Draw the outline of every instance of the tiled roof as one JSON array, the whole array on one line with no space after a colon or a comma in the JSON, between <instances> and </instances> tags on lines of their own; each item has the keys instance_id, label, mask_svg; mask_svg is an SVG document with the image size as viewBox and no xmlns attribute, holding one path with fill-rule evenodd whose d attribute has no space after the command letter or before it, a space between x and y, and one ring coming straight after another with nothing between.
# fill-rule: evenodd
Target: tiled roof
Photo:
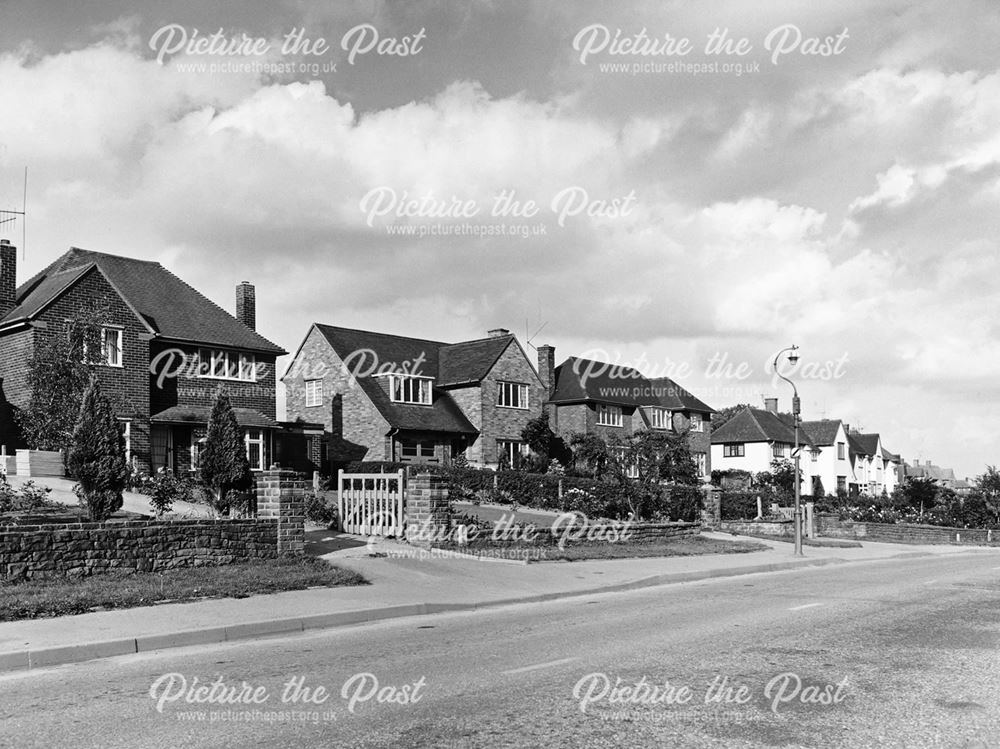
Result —
<instances>
[{"instance_id":1,"label":"tiled roof","mask_svg":"<svg viewBox=\"0 0 1000 749\"><path fill-rule=\"evenodd\" d=\"M862 454L866 455L875 456L878 452L880 435L876 433L860 434L856 434L851 435L860 447Z\"/></svg>"},{"instance_id":2,"label":"tiled roof","mask_svg":"<svg viewBox=\"0 0 1000 749\"><path fill-rule=\"evenodd\" d=\"M323 335L340 358L349 363L359 363L359 368L350 367L356 372L359 385L379 412L392 427L400 429L474 434L479 432L468 420L446 391L434 386L432 393L432 406L425 406L394 403L375 377L371 376L377 368L389 364L393 370L438 378L441 349L450 345L436 341L316 324L316 329ZM367 352L364 360L358 352Z\"/></svg>"},{"instance_id":3,"label":"tiled roof","mask_svg":"<svg viewBox=\"0 0 1000 749\"><path fill-rule=\"evenodd\" d=\"M828 420L824 419L819 421L807 421L801 423L801 427L813 442L816 446L826 446L833 445L836 439L841 422L840 420Z\"/></svg>"},{"instance_id":4,"label":"tiled roof","mask_svg":"<svg viewBox=\"0 0 1000 749\"><path fill-rule=\"evenodd\" d=\"M31 319L91 269L96 267L155 336L166 339L216 345L279 355L287 352L257 333L156 262L136 259L73 248L16 290L16 307L1 320L0 324Z\"/></svg>"},{"instance_id":5,"label":"tiled roof","mask_svg":"<svg viewBox=\"0 0 1000 749\"><path fill-rule=\"evenodd\" d=\"M745 407L712 433L711 442L715 444L743 442L775 442L787 444L794 444L796 440L794 428L774 414L765 410ZM799 443L803 446L813 446L807 434L800 427L799 432Z\"/></svg>"},{"instance_id":6,"label":"tiled roof","mask_svg":"<svg viewBox=\"0 0 1000 749\"><path fill-rule=\"evenodd\" d=\"M207 425L212 409L206 406L174 406L151 416L150 421L154 423L192 423ZM234 407L233 412L239 425L245 427L254 427L275 428L279 425L275 420L256 410Z\"/></svg>"},{"instance_id":7,"label":"tiled roof","mask_svg":"<svg viewBox=\"0 0 1000 749\"><path fill-rule=\"evenodd\" d=\"M442 386L463 384L480 382L489 372L511 342L515 340L513 335L499 336L442 346L439 355L439 373L438 384Z\"/></svg>"},{"instance_id":8,"label":"tiled roof","mask_svg":"<svg viewBox=\"0 0 1000 749\"><path fill-rule=\"evenodd\" d=\"M554 373L555 387L550 402L567 403L584 401L608 403L630 406L659 406L675 410L685 410L703 413L714 413L713 409L668 378L648 378L633 368L619 365L613 365L575 357L570 357L556 368Z\"/></svg>"}]
</instances>

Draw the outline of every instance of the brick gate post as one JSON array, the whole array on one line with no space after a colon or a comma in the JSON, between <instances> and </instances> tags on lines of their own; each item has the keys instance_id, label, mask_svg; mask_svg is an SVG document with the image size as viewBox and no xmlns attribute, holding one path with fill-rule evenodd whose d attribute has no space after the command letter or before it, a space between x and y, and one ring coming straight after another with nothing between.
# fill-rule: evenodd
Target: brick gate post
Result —
<instances>
[{"instance_id":1,"label":"brick gate post","mask_svg":"<svg viewBox=\"0 0 1000 749\"><path fill-rule=\"evenodd\" d=\"M447 539L451 521L451 510L447 480L441 476L424 473L413 477L407 482L405 504L406 540L412 545L428 548L439 542Z\"/></svg>"},{"instance_id":2,"label":"brick gate post","mask_svg":"<svg viewBox=\"0 0 1000 749\"><path fill-rule=\"evenodd\" d=\"M261 473L257 483L258 519L273 519L277 521L277 550L279 554L298 556L304 554L304 501L307 482L298 474L292 471L272 469Z\"/></svg>"}]
</instances>

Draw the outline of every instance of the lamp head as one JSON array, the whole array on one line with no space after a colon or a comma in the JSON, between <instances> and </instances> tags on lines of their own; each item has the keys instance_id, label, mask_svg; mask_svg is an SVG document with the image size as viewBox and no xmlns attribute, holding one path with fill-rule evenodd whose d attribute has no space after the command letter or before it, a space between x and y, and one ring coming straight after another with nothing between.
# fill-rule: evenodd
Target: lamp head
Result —
<instances>
[{"instance_id":1,"label":"lamp head","mask_svg":"<svg viewBox=\"0 0 1000 749\"><path fill-rule=\"evenodd\" d=\"M788 357L788 361L792 364L796 364L799 358L797 352L798 346L793 345L789 353Z\"/></svg>"}]
</instances>

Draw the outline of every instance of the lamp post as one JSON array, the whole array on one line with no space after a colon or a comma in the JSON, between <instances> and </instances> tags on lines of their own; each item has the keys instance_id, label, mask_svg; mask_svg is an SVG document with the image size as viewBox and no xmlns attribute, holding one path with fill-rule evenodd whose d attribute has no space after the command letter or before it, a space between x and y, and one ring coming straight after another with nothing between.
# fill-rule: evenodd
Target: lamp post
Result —
<instances>
[{"instance_id":1,"label":"lamp post","mask_svg":"<svg viewBox=\"0 0 1000 749\"><path fill-rule=\"evenodd\" d=\"M794 468L795 474L793 523L794 527L794 556L803 557L802 544L801 484L799 431L800 415L800 401L795 384L787 377L781 374L778 368L778 361L782 354L788 352L788 361L793 365L798 361L797 346L793 345L778 352L775 357L773 366L776 375L787 382L793 389L792 411L793 415L793 430L795 434Z\"/></svg>"}]
</instances>

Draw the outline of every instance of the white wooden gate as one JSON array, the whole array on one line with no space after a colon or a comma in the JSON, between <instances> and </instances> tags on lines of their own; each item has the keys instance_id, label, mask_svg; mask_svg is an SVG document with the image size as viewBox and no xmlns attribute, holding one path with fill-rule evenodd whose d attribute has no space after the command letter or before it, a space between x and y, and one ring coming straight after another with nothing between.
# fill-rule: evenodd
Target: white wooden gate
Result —
<instances>
[{"instance_id":1,"label":"white wooden gate","mask_svg":"<svg viewBox=\"0 0 1000 749\"><path fill-rule=\"evenodd\" d=\"M340 531L361 535L373 535L402 537L404 533L404 499L405 485L404 470L393 473L346 474L342 469L338 473L338 500Z\"/></svg>"}]
</instances>

